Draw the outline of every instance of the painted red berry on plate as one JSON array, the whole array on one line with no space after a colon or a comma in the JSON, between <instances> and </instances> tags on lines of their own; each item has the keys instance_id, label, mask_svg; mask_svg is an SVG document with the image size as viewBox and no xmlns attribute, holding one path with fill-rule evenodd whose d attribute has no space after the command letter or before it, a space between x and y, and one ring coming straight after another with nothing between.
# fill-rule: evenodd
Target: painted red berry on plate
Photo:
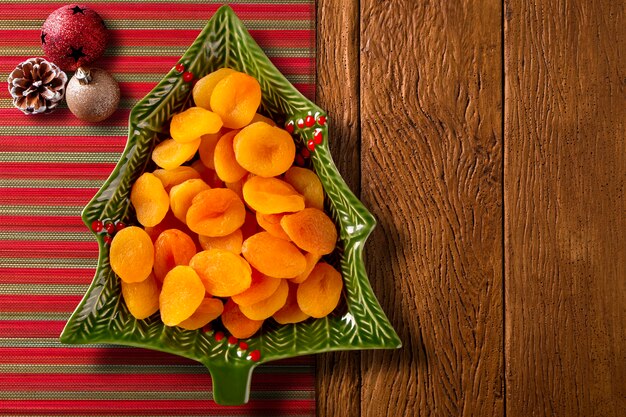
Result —
<instances>
[{"instance_id":1,"label":"painted red berry on plate","mask_svg":"<svg viewBox=\"0 0 626 417\"><path fill-rule=\"evenodd\" d=\"M105 235L103 239L103 240L105 244L106 245L110 245L112 240L112 237L108 235Z\"/></svg>"},{"instance_id":2,"label":"painted red berry on plate","mask_svg":"<svg viewBox=\"0 0 626 417\"><path fill-rule=\"evenodd\" d=\"M245 342L240 342L239 345L239 349L243 350L247 350L248 348L248 344Z\"/></svg>"},{"instance_id":3,"label":"painted red berry on plate","mask_svg":"<svg viewBox=\"0 0 626 417\"><path fill-rule=\"evenodd\" d=\"M103 225L101 221L100 220L96 220L92 222L91 227L94 232L98 233L102 231L103 229Z\"/></svg>"},{"instance_id":4,"label":"painted red berry on plate","mask_svg":"<svg viewBox=\"0 0 626 417\"><path fill-rule=\"evenodd\" d=\"M116 231L119 231L125 228L127 226L122 222L117 222L116 225Z\"/></svg>"},{"instance_id":5,"label":"painted red berry on plate","mask_svg":"<svg viewBox=\"0 0 626 417\"><path fill-rule=\"evenodd\" d=\"M176 71L180 73L183 73L185 69L185 68L184 64L180 63L178 63L175 67Z\"/></svg>"},{"instance_id":6,"label":"painted red berry on plate","mask_svg":"<svg viewBox=\"0 0 626 417\"><path fill-rule=\"evenodd\" d=\"M231 336L228 337L228 343L232 345L236 344L238 340L237 338L231 335Z\"/></svg>"},{"instance_id":7,"label":"painted red berry on plate","mask_svg":"<svg viewBox=\"0 0 626 417\"><path fill-rule=\"evenodd\" d=\"M313 139L309 139L307 143L307 147L310 151L314 151L315 149L315 145L316 145Z\"/></svg>"},{"instance_id":8,"label":"painted red berry on plate","mask_svg":"<svg viewBox=\"0 0 626 417\"><path fill-rule=\"evenodd\" d=\"M256 362L260 360L261 356L261 354L259 350L252 350L254 351L250 352L249 358L253 361Z\"/></svg>"},{"instance_id":9,"label":"painted red berry on plate","mask_svg":"<svg viewBox=\"0 0 626 417\"><path fill-rule=\"evenodd\" d=\"M219 332L216 332L214 337L217 342L218 340L218 342L224 339L225 336L223 332L221 331L217 331Z\"/></svg>"},{"instance_id":10,"label":"painted red berry on plate","mask_svg":"<svg viewBox=\"0 0 626 417\"><path fill-rule=\"evenodd\" d=\"M298 128L304 128L305 124L304 120L302 119L298 119L297 124Z\"/></svg>"},{"instance_id":11,"label":"painted red berry on plate","mask_svg":"<svg viewBox=\"0 0 626 417\"><path fill-rule=\"evenodd\" d=\"M315 144L317 145L321 144L323 140L323 136L321 130L316 130L313 138Z\"/></svg>"},{"instance_id":12,"label":"painted red berry on plate","mask_svg":"<svg viewBox=\"0 0 626 417\"><path fill-rule=\"evenodd\" d=\"M183 73L183 80L186 82L191 82L194 78L194 77L193 73L187 71Z\"/></svg>"},{"instance_id":13,"label":"painted red berry on plate","mask_svg":"<svg viewBox=\"0 0 626 417\"><path fill-rule=\"evenodd\" d=\"M300 153L304 159L310 157L310 151L306 148L302 148L301 152Z\"/></svg>"},{"instance_id":14,"label":"painted red berry on plate","mask_svg":"<svg viewBox=\"0 0 626 417\"><path fill-rule=\"evenodd\" d=\"M317 120L317 121L320 126L324 126L326 123L326 116L320 115Z\"/></svg>"},{"instance_id":15,"label":"painted red berry on plate","mask_svg":"<svg viewBox=\"0 0 626 417\"><path fill-rule=\"evenodd\" d=\"M289 133L292 134L294 131L294 125L293 121L289 121L285 126L285 130Z\"/></svg>"},{"instance_id":16,"label":"painted red berry on plate","mask_svg":"<svg viewBox=\"0 0 626 417\"><path fill-rule=\"evenodd\" d=\"M312 115L307 115L305 119L305 124L307 127L311 127L315 124L315 120Z\"/></svg>"},{"instance_id":17,"label":"painted red berry on plate","mask_svg":"<svg viewBox=\"0 0 626 417\"><path fill-rule=\"evenodd\" d=\"M115 225L111 222L106 222L104 225L104 229L105 229L107 233L111 235L115 233L116 229Z\"/></svg>"}]
</instances>

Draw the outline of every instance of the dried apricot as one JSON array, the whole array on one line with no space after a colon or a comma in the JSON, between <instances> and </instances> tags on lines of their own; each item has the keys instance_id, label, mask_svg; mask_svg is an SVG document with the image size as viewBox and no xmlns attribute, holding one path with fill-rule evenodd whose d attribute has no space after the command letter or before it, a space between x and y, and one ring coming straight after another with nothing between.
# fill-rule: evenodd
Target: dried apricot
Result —
<instances>
[{"instance_id":1,"label":"dried apricot","mask_svg":"<svg viewBox=\"0 0 626 417\"><path fill-rule=\"evenodd\" d=\"M192 92L193 99L196 106L209 110L211 110L210 103L211 96L216 84L225 77L235 72L235 71L229 68L221 68L199 79L194 86Z\"/></svg>"},{"instance_id":2,"label":"dried apricot","mask_svg":"<svg viewBox=\"0 0 626 417\"><path fill-rule=\"evenodd\" d=\"M159 304L162 322L167 326L174 326L187 319L193 314L200 305L205 296L205 289L197 273L190 266L177 266L165 275L159 299Z\"/></svg>"},{"instance_id":3,"label":"dried apricot","mask_svg":"<svg viewBox=\"0 0 626 417\"><path fill-rule=\"evenodd\" d=\"M245 240L242 247L242 254L252 267L264 274L276 278L292 278L302 273L306 267L306 260L304 256L293 244L289 242L271 235L267 232L260 232Z\"/></svg>"},{"instance_id":4,"label":"dried apricot","mask_svg":"<svg viewBox=\"0 0 626 417\"><path fill-rule=\"evenodd\" d=\"M244 204L232 190L217 188L203 191L195 196L192 201L192 205L187 212L186 218L186 222L190 229L198 234L212 237L228 235L241 227L244 223L246 212Z\"/></svg>"},{"instance_id":5,"label":"dried apricot","mask_svg":"<svg viewBox=\"0 0 626 417\"><path fill-rule=\"evenodd\" d=\"M224 309L223 303L220 299L214 298L205 298L200 305L192 315L178 324L179 327L188 330L195 330L204 326L221 315Z\"/></svg>"},{"instance_id":6,"label":"dried apricot","mask_svg":"<svg viewBox=\"0 0 626 417\"><path fill-rule=\"evenodd\" d=\"M306 208L299 213L284 215L280 222L283 229L290 238L297 246L306 251L323 255L331 253L335 249L337 238L337 231L334 223L323 211L313 208Z\"/></svg>"},{"instance_id":7,"label":"dried apricot","mask_svg":"<svg viewBox=\"0 0 626 417\"><path fill-rule=\"evenodd\" d=\"M307 266L303 273L290 280L293 283L298 284L303 282L307 279L309 275L320 259L322 255L308 252L304 255L306 260Z\"/></svg>"},{"instance_id":8,"label":"dried apricot","mask_svg":"<svg viewBox=\"0 0 626 417\"><path fill-rule=\"evenodd\" d=\"M299 284L297 291L297 301L300 308L304 313L316 318L324 317L333 311L336 307L340 298L343 286L343 282L341 274L331 266L325 263L318 263L309 276L303 283Z\"/></svg>"},{"instance_id":9,"label":"dried apricot","mask_svg":"<svg viewBox=\"0 0 626 417\"><path fill-rule=\"evenodd\" d=\"M241 312L247 317L253 320L263 320L270 317L283 307L286 303L289 290L288 284L286 280L279 280L280 282L278 287L274 293L269 296L269 297L251 305L239 305Z\"/></svg>"},{"instance_id":10,"label":"dried apricot","mask_svg":"<svg viewBox=\"0 0 626 417\"><path fill-rule=\"evenodd\" d=\"M298 305L297 300L297 291L298 285L289 282L289 291L285 305L272 316L273 319L280 324L288 324L301 322L310 317L310 316L303 312Z\"/></svg>"},{"instance_id":11,"label":"dried apricot","mask_svg":"<svg viewBox=\"0 0 626 417\"><path fill-rule=\"evenodd\" d=\"M276 178L267 178L256 176L247 180L244 184L243 189L243 193L246 203L256 211L266 214L273 214L287 212L296 212L304 209L304 197L298 193L292 186L285 182Z\"/></svg>"},{"instance_id":12,"label":"dried apricot","mask_svg":"<svg viewBox=\"0 0 626 417\"><path fill-rule=\"evenodd\" d=\"M221 316L222 322L228 331L235 337L241 339L245 339L254 335L261 327L264 321L262 320L252 320L246 317L240 310L239 306L231 300L228 300L224 306L224 310Z\"/></svg>"},{"instance_id":13,"label":"dried apricot","mask_svg":"<svg viewBox=\"0 0 626 417\"><path fill-rule=\"evenodd\" d=\"M249 288L251 284L251 270L250 266L243 258L229 251L221 249L213 249L199 252L191 258L189 265L195 270L200 277L205 288L208 293L220 297L228 297L242 292Z\"/></svg>"},{"instance_id":14,"label":"dried apricot","mask_svg":"<svg viewBox=\"0 0 626 417\"><path fill-rule=\"evenodd\" d=\"M237 133L233 142L233 147L237 162L244 168L254 174L264 177L273 177L282 174L288 170L294 162L295 154L295 144L290 134L286 130L274 127L264 122L256 122L244 128Z\"/></svg>"},{"instance_id":15,"label":"dried apricot","mask_svg":"<svg viewBox=\"0 0 626 417\"><path fill-rule=\"evenodd\" d=\"M201 136L201 143L198 150L198 153L202 162L202 164L208 168L215 169L214 162L214 154L215 148L219 140L223 135L227 133L224 128L218 132L214 134L209 134Z\"/></svg>"},{"instance_id":16,"label":"dried apricot","mask_svg":"<svg viewBox=\"0 0 626 417\"><path fill-rule=\"evenodd\" d=\"M201 138L202 135L216 133L222 128L222 120L218 115L210 111L200 107L190 107L184 111L176 114L172 118L170 128L170 134L175 141L179 143L186 143L193 142Z\"/></svg>"},{"instance_id":17,"label":"dried apricot","mask_svg":"<svg viewBox=\"0 0 626 417\"><path fill-rule=\"evenodd\" d=\"M288 183L293 186L296 191L304 196L305 202L305 206L323 210L324 202L324 193L322 185L316 173L308 169L293 166L284 174L284 180Z\"/></svg>"},{"instance_id":18,"label":"dried apricot","mask_svg":"<svg viewBox=\"0 0 626 417\"><path fill-rule=\"evenodd\" d=\"M121 281L122 296L129 311L135 318L140 320L148 317L155 313L159 308L159 290L154 275L150 274L147 279L140 282L132 283Z\"/></svg>"},{"instance_id":19,"label":"dried apricot","mask_svg":"<svg viewBox=\"0 0 626 417\"><path fill-rule=\"evenodd\" d=\"M210 102L211 109L220 116L223 122L224 126L234 129L238 129L248 125L254 116L261 102L261 89L259 83L255 78L243 73L238 72L234 72L221 79L215 86L211 95Z\"/></svg>"},{"instance_id":20,"label":"dried apricot","mask_svg":"<svg viewBox=\"0 0 626 417\"><path fill-rule=\"evenodd\" d=\"M276 278L274 278L264 275L253 269L252 272L252 279L250 287L243 292L232 296L232 300L241 306L249 306L268 298L278 289L278 287L283 280Z\"/></svg>"},{"instance_id":21,"label":"dried apricot","mask_svg":"<svg viewBox=\"0 0 626 417\"><path fill-rule=\"evenodd\" d=\"M233 147L233 139L238 132L236 129L227 133L220 138L214 150L214 165L216 173L222 181L229 182L233 182L238 181L244 177L247 173L246 169L245 169L240 166L235 158Z\"/></svg>"},{"instance_id":22,"label":"dried apricot","mask_svg":"<svg viewBox=\"0 0 626 417\"><path fill-rule=\"evenodd\" d=\"M229 235L217 237L212 237L200 235L199 238L199 242L203 250L220 249L227 250L234 253L238 255L241 253L243 238L241 229L239 229Z\"/></svg>"},{"instance_id":23,"label":"dried apricot","mask_svg":"<svg viewBox=\"0 0 626 417\"><path fill-rule=\"evenodd\" d=\"M199 139L186 143L179 143L172 139L167 139L156 145L152 153L152 160L160 167L167 170L171 170L180 166L195 154L201 142L200 137Z\"/></svg>"},{"instance_id":24,"label":"dried apricot","mask_svg":"<svg viewBox=\"0 0 626 417\"><path fill-rule=\"evenodd\" d=\"M173 229L169 229L162 232L158 237L154 245L155 253L154 265L153 269L155 277L162 282L169 271L179 265L188 265L190 260L196 253L196 246L192 238L180 230Z\"/></svg>"},{"instance_id":25,"label":"dried apricot","mask_svg":"<svg viewBox=\"0 0 626 417\"><path fill-rule=\"evenodd\" d=\"M152 227L162 221L169 209L169 199L161 181L157 177L150 173L143 173L135 182L132 187L130 195L130 200L135 209L137 220L144 226Z\"/></svg>"},{"instance_id":26,"label":"dried apricot","mask_svg":"<svg viewBox=\"0 0 626 417\"><path fill-rule=\"evenodd\" d=\"M260 113L256 113L252 119L250 123L251 124L258 122L264 122L270 125L271 126L276 126L276 123L272 119L261 114Z\"/></svg>"},{"instance_id":27,"label":"dried apricot","mask_svg":"<svg viewBox=\"0 0 626 417\"><path fill-rule=\"evenodd\" d=\"M211 189L212 188L201 179L191 179L172 187L169 193L169 201L171 209L176 218L184 222L186 221L186 215L188 210L192 203L193 198L198 194L203 191Z\"/></svg>"},{"instance_id":28,"label":"dried apricot","mask_svg":"<svg viewBox=\"0 0 626 417\"><path fill-rule=\"evenodd\" d=\"M284 215L284 213L272 214L263 214L257 211L256 215L256 219L259 225L260 226L269 233L274 236L285 240L290 241L289 236L285 233L280 224L280 221Z\"/></svg>"},{"instance_id":29,"label":"dried apricot","mask_svg":"<svg viewBox=\"0 0 626 417\"><path fill-rule=\"evenodd\" d=\"M109 259L111 268L122 280L128 283L140 282L146 279L152 271L154 260L154 246L149 236L141 227L129 226L117 232L114 237L111 243Z\"/></svg>"},{"instance_id":30,"label":"dried apricot","mask_svg":"<svg viewBox=\"0 0 626 417\"><path fill-rule=\"evenodd\" d=\"M165 191L169 193L170 189L172 187L190 179L196 179L200 178L200 173L191 167L187 166L182 166L169 170L161 169L157 169L152 173L160 179L164 187Z\"/></svg>"}]
</instances>

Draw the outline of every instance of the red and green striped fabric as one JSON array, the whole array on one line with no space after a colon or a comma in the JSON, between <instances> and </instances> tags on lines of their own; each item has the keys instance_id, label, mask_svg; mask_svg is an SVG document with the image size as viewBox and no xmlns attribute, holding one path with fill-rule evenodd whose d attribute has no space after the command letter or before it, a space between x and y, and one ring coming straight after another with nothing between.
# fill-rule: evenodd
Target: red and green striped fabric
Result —
<instances>
[{"instance_id":1,"label":"red and green striped fabric","mask_svg":"<svg viewBox=\"0 0 626 417\"><path fill-rule=\"evenodd\" d=\"M315 416L314 365L310 356L261 366L253 378L251 400L247 405L236 407L217 406L211 399L211 382L205 367L186 359L162 353L119 346L64 346L57 341L60 331L92 279L97 255L97 244L79 217L82 209L111 171L125 144L128 114L135 102L149 92L191 43L221 2L203 1L85 1L101 14L113 35L112 43L98 65L112 72L120 83L122 98L119 110L108 120L99 124L86 124L74 118L64 105L51 115L25 116L13 107L6 86L0 88L0 416ZM311 99L315 90L315 5L313 0L238 0L230 3L256 40L286 77ZM39 29L50 12L66 3L41 0L0 0L0 81L4 80L18 63L28 58L42 55L39 40Z\"/></svg>"}]
</instances>

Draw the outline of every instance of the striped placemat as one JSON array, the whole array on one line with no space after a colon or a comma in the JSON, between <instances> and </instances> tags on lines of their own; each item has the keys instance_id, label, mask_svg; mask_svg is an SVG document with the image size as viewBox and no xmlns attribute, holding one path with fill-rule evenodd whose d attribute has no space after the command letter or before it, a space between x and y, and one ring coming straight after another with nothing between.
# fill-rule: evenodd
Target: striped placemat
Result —
<instances>
[{"instance_id":1,"label":"striped placemat","mask_svg":"<svg viewBox=\"0 0 626 417\"><path fill-rule=\"evenodd\" d=\"M79 217L82 209L111 171L125 144L127 120L133 104L146 94L175 63L221 3L211 1L111 0L97 2L84 1L101 14L113 35L113 40L105 56L97 64L113 73L120 84L122 98L119 110L108 120L94 126L75 119L63 105L54 114L28 117L12 107L6 84L0 88L0 416L311 416L315 415L314 366L312 358L307 357L261 366L254 373L250 403L240 407L217 406L211 399L211 379L203 366L183 358L146 350L109 345L73 346L59 344L60 331L93 277L98 247ZM315 0L238 0L229 3L277 67L306 95L312 98L315 90ZM0 83L18 63L28 58L42 55L39 40L40 27L49 13L66 3L43 0L0 0Z\"/></svg>"}]
</instances>

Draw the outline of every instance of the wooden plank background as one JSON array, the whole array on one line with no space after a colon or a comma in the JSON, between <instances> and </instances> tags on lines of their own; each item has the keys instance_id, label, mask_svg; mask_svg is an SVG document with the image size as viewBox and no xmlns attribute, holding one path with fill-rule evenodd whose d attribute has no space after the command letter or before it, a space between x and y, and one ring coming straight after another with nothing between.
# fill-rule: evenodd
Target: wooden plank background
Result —
<instances>
[{"instance_id":1,"label":"wooden plank background","mask_svg":"<svg viewBox=\"0 0 626 417\"><path fill-rule=\"evenodd\" d=\"M398 351L324 354L318 358L318 415L322 417L443 416L626 416L626 1L485 0L428 1L318 0L318 101L331 115L332 150L341 173L380 221L365 250L372 286L405 345Z\"/></svg>"}]
</instances>

